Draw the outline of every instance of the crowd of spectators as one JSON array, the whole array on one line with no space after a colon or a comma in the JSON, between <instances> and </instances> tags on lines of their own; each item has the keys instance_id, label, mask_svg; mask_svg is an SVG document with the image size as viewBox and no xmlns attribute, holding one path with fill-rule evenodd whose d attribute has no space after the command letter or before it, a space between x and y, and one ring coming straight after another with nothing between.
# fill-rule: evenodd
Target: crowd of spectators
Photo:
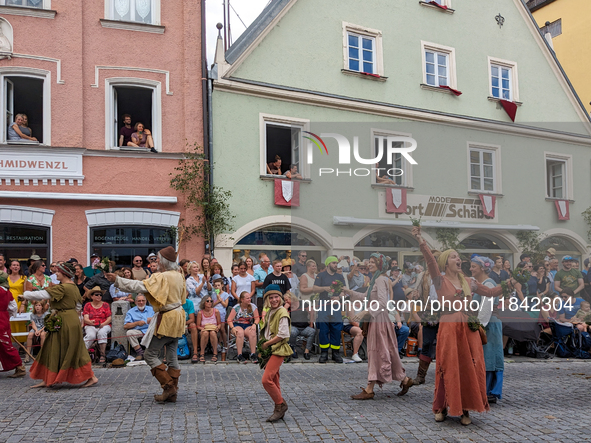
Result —
<instances>
[{"instance_id":1,"label":"crowd of spectators","mask_svg":"<svg viewBox=\"0 0 591 443\"><path fill-rule=\"evenodd\" d=\"M227 277L218 260L206 256L201 261L181 260L179 264L186 280L187 300L183 306L186 316L186 334L191 347L191 362L204 362L206 354L211 354L211 362L226 357L229 345L235 349L238 362L258 362L254 349L260 327L264 322L266 310L263 306L263 290L270 285L277 285L284 295L285 305L292 318L290 344L293 350L292 359L302 356L309 361L317 343L316 311L302 307L303 301L314 299L324 281L333 274L321 278L321 273L331 273L325 265L309 259L306 251L298 251L296 259L271 260L262 252L256 260L250 257L233 264ZM527 298L544 297L569 302L569 306L554 310L552 302L549 309L530 311L526 308L519 308L537 320L545 332L550 332L548 321L569 322L581 332L588 333L591 310L591 276L588 258L584 262L584 269L579 269L579 262L571 256L565 256L559 261L550 247L544 260L534 264L529 254L523 254L517 268L528 270L532 276L526 284L516 285L514 297L518 304ZM112 314L110 304L116 301L125 301L131 304L124 321L125 332L136 359L142 359L144 351L140 343L155 313L143 294L124 293L108 281L97 266L102 258L93 253L89 266L84 267L74 258L67 260L77 268L74 280L82 297L81 324L84 330L87 349L97 342L101 363L105 358L105 350L111 329ZM15 299L26 290L41 290L55 284L56 263L50 263L49 271L40 256L32 255L25 266L0 254L0 270L5 269L9 275L10 289ZM400 268L397 260L392 260L387 275L390 287L390 298L395 301L436 299L435 290L424 285L425 269L418 263L404 262ZM340 256L335 272L343 275L346 289L359 292L366 292L372 277L367 261L356 257ZM408 336L416 339L421 348L421 313L411 309L389 312L395 327L400 355L405 356L404 350ZM27 330L14 332L28 332L27 344L29 351L35 343L42 343L45 338L43 319L48 306L41 302L18 302L20 313L28 312L32 316ZM157 271L157 256L153 253L145 257L135 256L130 266L119 266L112 261L110 271L126 279L144 280ZM361 348L365 337L359 323L361 312L343 312L343 322L339 326L352 349L352 361L362 362ZM512 273L509 261L500 256L494 258L494 266L488 276L498 284L509 279ZM248 342L249 353L243 350Z\"/></svg>"}]
</instances>

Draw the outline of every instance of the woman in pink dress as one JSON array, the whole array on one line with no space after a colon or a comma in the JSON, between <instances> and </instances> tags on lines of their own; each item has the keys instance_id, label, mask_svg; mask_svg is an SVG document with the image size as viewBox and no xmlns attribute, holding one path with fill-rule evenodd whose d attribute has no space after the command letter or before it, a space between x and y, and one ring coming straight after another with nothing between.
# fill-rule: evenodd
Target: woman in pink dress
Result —
<instances>
[{"instance_id":1,"label":"woman in pink dress","mask_svg":"<svg viewBox=\"0 0 591 443\"><path fill-rule=\"evenodd\" d=\"M484 412L490 409L487 397L485 365L482 342L478 331L473 331L468 327L468 313L452 307L452 310L442 308L437 339L435 392L432 408L437 422L445 421L447 414L461 417L461 425L470 425L469 411ZM488 298L502 295L502 287L489 288L472 279L466 279L461 270L461 259L457 251L451 249L444 251L436 260L422 236L420 226L413 226L412 233L418 241L438 296L439 302L463 304L472 300L472 291Z\"/></svg>"},{"instance_id":2,"label":"woman in pink dress","mask_svg":"<svg viewBox=\"0 0 591 443\"><path fill-rule=\"evenodd\" d=\"M362 301L367 298L368 306L373 302L374 307L368 311L371 316L367 335L368 373L368 386L360 393L350 397L356 400L368 400L374 397L374 387L377 383L380 387L385 383L389 383L394 380L401 381L399 396L404 395L413 384L413 380L406 376L404 367L401 363L397 347L397 340L394 327L389 317L387 304L389 299L389 280L386 275L388 268L388 260L383 254L374 253L370 256L369 269L373 275L366 294L344 289L351 299Z\"/></svg>"}]
</instances>

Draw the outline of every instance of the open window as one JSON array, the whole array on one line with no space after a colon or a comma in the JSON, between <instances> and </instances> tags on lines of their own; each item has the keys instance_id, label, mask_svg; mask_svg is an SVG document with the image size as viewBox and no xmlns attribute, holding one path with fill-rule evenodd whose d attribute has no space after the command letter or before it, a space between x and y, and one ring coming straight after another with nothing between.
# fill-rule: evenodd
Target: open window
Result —
<instances>
[{"instance_id":1,"label":"open window","mask_svg":"<svg viewBox=\"0 0 591 443\"><path fill-rule=\"evenodd\" d=\"M372 130L373 146L373 154L374 158L380 158L379 162L374 166L376 170L372 177L372 184L376 184L389 185L401 187L412 187L412 172L410 163L399 153L393 155L391 164L388 163L389 159L387 154L388 148L388 137L411 137L411 134L406 134L383 131ZM396 142L393 147L403 147L403 142ZM380 155L380 147L382 155Z\"/></svg>"},{"instance_id":2,"label":"open window","mask_svg":"<svg viewBox=\"0 0 591 443\"><path fill-rule=\"evenodd\" d=\"M107 112L106 121L108 122L106 130L107 149L127 149L131 150L138 149L127 145L131 132L135 132L136 123L142 123L145 129L150 130L156 151L162 151L162 142L160 110L160 83L147 80L138 80L134 81L119 79L108 79L110 88L107 88ZM124 142L120 143L120 136L125 125L124 120L125 115L131 115L131 130L125 132Z\"/></svg>"},{"instance_id":3,"label":"open window","mask_svg":"<svg viewBox=\"0 0 591 443\"><path fill-rule=\"evenodd\" d=\"M266 150L266 164L275 163L279 157L281 160L281 175L284 175L293 166L297 166L297 171L301 173L300 168L302 127L296 126L292 126L284 124L268 122L265 126ZM270 174L267 170L265 174Z\"/></svg>"},{"instance_id":4,"label":"open window","mask_svg":"<svg viewBox=\"0 0 591 443\"><path fill-rule=\"evenodd\" d=\"M2 77L2 100L5 111L4 116L2 136L4 142L17 143L37 143L37 142L26 140L9 140L8 128L15 122L15 117L19 114L24 114L26 117L26 122L21 129L24 134L30 135L38 140L38 143L49 144L49 126L47 121L49 117L49 101L45 90L47 81L45 78L29 76L11 75L4 74Z\"/></svg>"}]
</instances>

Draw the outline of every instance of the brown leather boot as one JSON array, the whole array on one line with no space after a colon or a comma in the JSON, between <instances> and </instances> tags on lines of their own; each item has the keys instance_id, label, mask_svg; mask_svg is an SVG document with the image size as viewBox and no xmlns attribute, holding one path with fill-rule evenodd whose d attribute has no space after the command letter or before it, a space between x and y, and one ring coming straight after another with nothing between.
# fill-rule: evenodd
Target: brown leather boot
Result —
<instances>
[{"instance_id":1,"label":"brown leather boot","mask_svg":"<svg viewBox=\"0 0 591 443\"><path fill-rule=\"evenodd\" d=\"M414 384L416 385L420 385L425 383L425 378L427 374L429 366L430 366L430 362L428 362L423 360L419 360L419 367L418 369L416 378L414 380Z\"/></svg>"},{"instance_id":2,"label":"brown leather boot","mask_svg":"<svg viewBox=\"0 0 591 443\"><path fill-rule=\"evenodd\" d=\"M177 390L174 386L174 382L170 375L166 371L167 367L163 363L151 370L152 374L158 381L161 385L163 392L161 395L154 395L155 401L160 402L164 402L177 393Z\"/></svg>"},{"instance_id":3,"label":"brown leather boot","mask_svg":"<svg viewBox=\"0 0 591 443\"><path fill-rule=\"evenodd\" d=\"M22 377L26 375L26 369L24 365L22 365L15 368L15 373L8 376L10 378L17 378Z\"/></svg>"},{"instance_id":4,"label":"brown leather boot","mask_svg":"<svg viewBox=\"0 0 591 443\"><path fill-rule=\"evenodd\" d=\"M368 393L365 388L362 387L362 392L358 394L354 395L351 395L351 399L356 400L366 400L373 399L375 395L375 393L374 392Z\"/></svg>"},{"instance_id":5,"label":"brown leather boot","mask_svg":"<svg viewBox=\"0 0 591 443\"><path fill-rule=\"evenodd\" d=\"M270 422L274 422L279 420L283 418L288 408L288 407L284 400L280 405L275 405L275 408L273 414L265 421Z\"/></svg>"},{"instance_id":6,"label":"brown leather boot","mask_svg":"<svg viewBox=\"0 0 591 443\"><path fill-rule=\"evenodd\" d=\"M172 379L174 388L176 389L177 393L171 396L167 399L166 398L166 402L176 402L177 398L178 388L178 383L181 371L179 370L181 369L177 369L170 367L168 367L167 373Z\"/></svg>"},{"instance_id":7,"label":"brown leather boot","mask_svg":"<svg viewBox=\"0 0 591 443\"><path fill-rule=\"evenodd\" d=\"M402 396L406 394L410 388L411 387L414 385L414 382L412 378L409 377L408 376L406 381L403 380L400 385L400 387L403 389L396 395L398 396Z\"/></svg>"}]
</instances>

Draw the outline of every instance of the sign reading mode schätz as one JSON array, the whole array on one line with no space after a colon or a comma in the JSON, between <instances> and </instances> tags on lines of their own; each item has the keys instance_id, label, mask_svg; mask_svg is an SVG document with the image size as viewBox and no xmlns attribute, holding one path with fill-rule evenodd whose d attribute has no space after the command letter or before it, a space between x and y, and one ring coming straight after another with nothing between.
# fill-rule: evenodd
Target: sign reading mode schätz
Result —
<instances>
[{"instance_id":1,"label":"sign reading mode sch\u00e4tz","mask_svg":"<svg viewBox=\"0 0 591 443\"><path fill-rule=\"evenodd\" d=\"M418 195L407 193L407 206L405 214L388 214L387 217L394 217L399 219L420 218L423 220L438 221L485 222L497 221L498 211L495 211L495 218L489 217L484 214L481 201L477 196L466 198L452 197L436 195Z\"/></svg>"}]
</instances>

